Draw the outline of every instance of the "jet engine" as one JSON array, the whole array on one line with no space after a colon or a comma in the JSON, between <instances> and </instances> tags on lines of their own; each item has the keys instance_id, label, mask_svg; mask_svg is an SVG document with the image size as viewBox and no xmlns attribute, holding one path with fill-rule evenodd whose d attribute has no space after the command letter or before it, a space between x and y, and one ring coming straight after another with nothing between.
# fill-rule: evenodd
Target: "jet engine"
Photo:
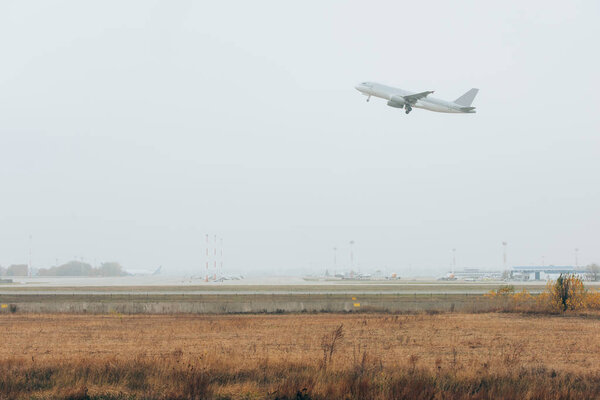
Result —
<instances>
[{"instance_id":1,"label":"jet engine","mask_svg":"<svg viewBox=\"0 0 600 400\"><path fill-rule=\"evenodd\" d=\"M387 105L391 107L398 108L404 108L405 101L400 102L396 102L396 101L391 100L387 102Z\"/></svg>"},{"instance_id":2,"label":"jet engine","mask_svg":"<svg viewBox=\"0 0 600 400\"><path fill-rule=\"evenodd\" d=\"M392 97L387 103L388 106L396 108L404 108L404 106L406 103L405 99L403 97L399 96L392 96Z\"/></svg>"}]
</instances>

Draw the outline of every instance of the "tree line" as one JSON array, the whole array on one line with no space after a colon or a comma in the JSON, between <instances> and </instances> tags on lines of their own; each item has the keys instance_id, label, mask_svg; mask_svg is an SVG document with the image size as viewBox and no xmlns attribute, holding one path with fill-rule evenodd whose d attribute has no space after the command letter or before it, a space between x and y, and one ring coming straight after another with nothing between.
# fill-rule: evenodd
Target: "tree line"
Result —
<instances>
[{"instance_id":1,"label":"tree line","mask_svg":"<svg viewBox=\"0 0 600 400\"><path fill-rule=\"evenodd\" d=\"M103 263L98 267L94 267L90 264L79 261L71 261L64 264L47 268L40 268L35 275L40 276L75 276L98 277L109 277L124 276L128 274L118 262L107 262ZM29 276L29 269L26 264L15 264L5 268L0 266L0 276Z\"/></svg>"}]
</instances>

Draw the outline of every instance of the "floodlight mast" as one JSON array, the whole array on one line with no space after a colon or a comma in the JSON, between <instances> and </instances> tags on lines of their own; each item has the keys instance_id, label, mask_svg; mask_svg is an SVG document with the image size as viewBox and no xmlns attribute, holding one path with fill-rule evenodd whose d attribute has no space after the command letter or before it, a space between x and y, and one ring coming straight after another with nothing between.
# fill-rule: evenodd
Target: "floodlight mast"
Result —
<instances>
[{"instance_id":1,"label":"floodlight mast","mask_svg":"<svg viewBox=\"0 0 600 400\"><path fill-rule=\"evenodd\" d=\"M209 270L209 236L210 235L206 234L206 265L205 282L208 282Z\"/></svg>"},{"instance_id":2,"label":"floodlight mast","mask_svg":"<svg viewBox=\"0 0 600 400\"><path fill-rule=\"evenodd\" d=\"M353 247L355 242L352 239L349 243L350 247L350 263L351 271L353 271L354 265L354 256Z\"/></svg>"},{"instance_id":3,"label":"floodlight mast","mask_svg":"<svg viewBox=\"0 0 600 400\"><path fill-rule=\"evenodd\" d=\"M215 233L214 238L214 259L213 280L215 280L216 282L217 276L217 272L216 274L217 268L217 236Z\"/></svg>"},{"instance_id":4,"label":"floodlight mast","mask_svg":"<svg viewBox=\"0 0 600 400\"><path fill-rule=\"evenodd\" d=\"M29 252L27 273L30 278L32 275L32 271L31 273L32 267L32 235L29 235Z\"/></svg>"},{"instance_id":5,"label":"floodlight mast","mask_svg":"<svg viewBox=\"0 0 600 400\"><path fill-rule=\"evenodd\" d=\"M334 272L334 276L336 275L337 263L337 247L333 247L333 262Z\"/></svg>"},{"instance_id":6,"label":"floodlight mast","mask_svg":"<svg viewBox=\"0 0 600 400\"><path fill-rule=\"evenodd\" d=\"M453 265L452 272L453 276L455 274L456 266L456 248L454 248L452 249L453 255Z\"/></svg>"}]
</instances>

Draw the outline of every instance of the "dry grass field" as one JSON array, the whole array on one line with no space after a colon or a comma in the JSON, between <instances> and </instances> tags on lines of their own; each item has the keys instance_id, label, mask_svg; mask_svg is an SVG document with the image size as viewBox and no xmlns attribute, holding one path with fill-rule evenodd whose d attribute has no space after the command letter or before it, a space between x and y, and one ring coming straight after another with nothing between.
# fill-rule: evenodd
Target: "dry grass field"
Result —
<instances>
[{"instance_id":1,"label":"dry grass field","mask_svg":"<svg viewBox=\"0 0 600 400\"><path fill-rule=\"evenodd\" d=\"M500 313L478 314L446 314L432 315L336 314L290 315L64 315L0 314L0 398L104 398L117 399L140 398L244 398L295 399L482 398L600 398L600 320L597 314L556 316ZM341 335L332 347L333 332L341 326Z\"/></svg>"}]
</instances>

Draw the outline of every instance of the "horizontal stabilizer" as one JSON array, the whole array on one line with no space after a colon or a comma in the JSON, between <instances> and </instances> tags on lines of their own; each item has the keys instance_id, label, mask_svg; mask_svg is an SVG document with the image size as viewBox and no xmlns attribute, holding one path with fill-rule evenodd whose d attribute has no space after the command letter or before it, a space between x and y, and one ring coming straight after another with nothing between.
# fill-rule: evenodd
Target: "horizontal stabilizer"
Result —
<instances>
[{"instance_id":1,"label":"horizontal stabilizer","mask_svg":"<svg viewBox=\"0 0 600 400\"><path fill-rule=\"evenodd\" d=\"M466 107L470 107L479 90L480 89L474 88L472 89L471 89L467 92L454 101L454 103L458 104L458 105Z\"/></svg>"}]
</instances>

